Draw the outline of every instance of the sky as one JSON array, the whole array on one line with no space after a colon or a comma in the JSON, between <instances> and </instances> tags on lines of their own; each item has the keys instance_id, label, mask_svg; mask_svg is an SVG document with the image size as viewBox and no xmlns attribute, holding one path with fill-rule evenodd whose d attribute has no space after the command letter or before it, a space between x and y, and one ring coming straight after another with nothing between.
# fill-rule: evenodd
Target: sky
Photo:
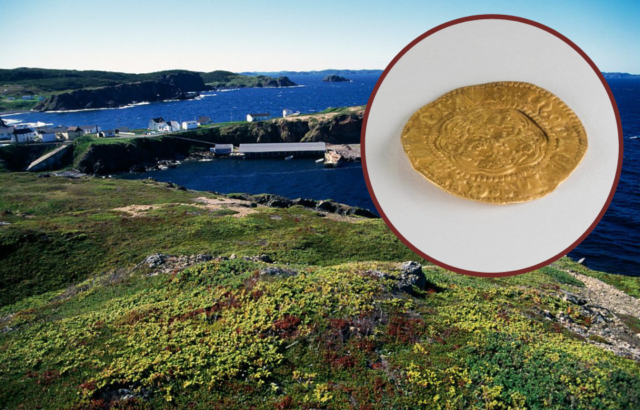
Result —
<instances>
[{"instance_id":1,"label":"sky","mask_svg":"<svg viewBox=\"0 0 640 410\"><path fill-rule=\"evenodd\" d=\"M139 73L169 69L250 71L345 69L383 69L412 40L432 28L453 19L476 14L509 14L537 21L562 33L586 52L601 70L640 73L640 0L548 0L526 1L505 0L387 1L372 0L360 1L281 1L201 0L111 1L0 0L0 68L30 67L117 71Z\"/></svg>"}]
</instances>

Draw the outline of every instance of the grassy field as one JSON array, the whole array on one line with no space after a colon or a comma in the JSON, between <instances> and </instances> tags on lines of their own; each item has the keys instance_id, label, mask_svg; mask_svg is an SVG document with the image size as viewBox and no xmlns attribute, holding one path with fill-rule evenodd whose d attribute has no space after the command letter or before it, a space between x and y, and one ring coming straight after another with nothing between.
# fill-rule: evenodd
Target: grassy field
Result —
<instances>
[{"instance_id":1,"label":"grassy field","mask_svg":"<svg viewBox=\"0 0 640 410\"><path fill-rule=\"evenodd\" d=\"M181 190L163 183L92 178L38 178L31 174L0 173L0 220L9 225L0 225L0 408L150 409L167 408L220 409L398 409L429 408L456 409L626 409L640 406L640 365L635 361L617 356L544 316L562 314L587 327L592 319L561 297L564 291L579 292L585 285L566 270L579 271L606 281L630 293L638 292L638 280L591 271L567 259L533 273L500 279L483 279L453 274L419 259L396 239L379 219L332 219L300 207L281 209L258 207L240 218L234 209L204 209L198 201L225 201L212 193ZM239 256L230 260L214 260L186 268L178 266L164 271L138 263L151 254ZM395 284L400 262L413 259L423 263L428 285L425 291L400 292ZM265 253L278 263L274 265L239 258ZM280 275L259 274L273 265L281 268ZM135 204L140 214L124 211Z\"/></svg>"}]
</instances>

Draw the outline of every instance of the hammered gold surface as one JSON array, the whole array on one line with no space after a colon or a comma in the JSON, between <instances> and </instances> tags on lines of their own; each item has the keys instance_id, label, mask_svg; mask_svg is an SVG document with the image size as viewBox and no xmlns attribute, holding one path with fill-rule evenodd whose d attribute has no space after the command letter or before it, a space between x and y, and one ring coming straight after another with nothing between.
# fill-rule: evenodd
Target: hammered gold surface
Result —
<instances>
[{"instance_id":1,"label":"hammered gold surface","mask_svg":"<svg viewBox=\"0 0 640 410\"><path fill-rule=\"evenodd\" d=\"M587 149L587 136L581 122L571 109L555 95L535 85L521 82L499 82L465 87L453 90L415 112L405 126L400 139L414 169L443 190L460 197L493 204L507 204L524 202L543 197L551 192L572 173L582 159Z\"/></svg>"}]
</instances>

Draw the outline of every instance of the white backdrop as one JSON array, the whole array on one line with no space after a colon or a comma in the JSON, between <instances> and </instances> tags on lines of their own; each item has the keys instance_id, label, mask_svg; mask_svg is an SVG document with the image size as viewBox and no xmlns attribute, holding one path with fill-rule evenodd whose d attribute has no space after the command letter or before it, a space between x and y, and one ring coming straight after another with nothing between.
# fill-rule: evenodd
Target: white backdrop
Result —
<instances>
[{"instance_id":1,"label":"white backdrop","mask_svg":"<svg viewBox=\"0 0 640 410\"><path fill-rule=\"evenodd\" d=\"M574 49L550 33L524 23L493 19L467 22L448 27L424 39L413 47L395 64L382 83L370 108L365 137L365 152L368 175L377 201L391 223L412 245L436 260L460 269L486 273L500 273L528 268L556 256L583 235L599 214L606 202L616 175L619 145L615 113L607 93L599 78L589 65ZM497 81L521 81L533 83L558 96L578 115L587 132L588 148L584 158L577 168L554 192L543 198L521 204L503 205L484 204L456 197L439 189L413 170L401 144L400 137L404 125L415 111L447 92L459 87Z\"/></svg>"}]
</instances>

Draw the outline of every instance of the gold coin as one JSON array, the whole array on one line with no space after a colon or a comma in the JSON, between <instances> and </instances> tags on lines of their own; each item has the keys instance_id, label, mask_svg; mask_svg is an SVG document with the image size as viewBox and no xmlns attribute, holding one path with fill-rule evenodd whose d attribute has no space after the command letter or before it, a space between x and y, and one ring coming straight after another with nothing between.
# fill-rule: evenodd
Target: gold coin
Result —
<instances>
[{"instance_id":1,"label":"gold coin","mask_svg":"<svg viewBox=\"0 0 640 410\"><path fill-rule=\"evenodd\" d=\"M555 95L535 85L522 82L498 82L458 88L444 95L415 112L404 127L401 138L404 149L414 169L443 190L459 197L494 204L520 203L540 198L550 193L571 174L583 158L588 144L585 130L580 120L570 108Z\"/></svg>"}]
</instances>

